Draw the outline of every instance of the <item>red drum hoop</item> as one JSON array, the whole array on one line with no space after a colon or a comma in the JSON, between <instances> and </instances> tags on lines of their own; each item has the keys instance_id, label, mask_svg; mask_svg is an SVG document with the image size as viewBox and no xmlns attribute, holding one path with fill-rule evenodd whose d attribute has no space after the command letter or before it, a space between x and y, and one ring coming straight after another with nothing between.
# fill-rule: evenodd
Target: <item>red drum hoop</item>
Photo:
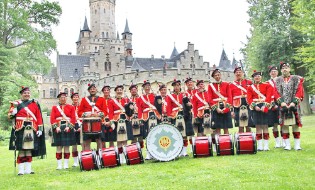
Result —
<instances>
[{"instance_id":1,"label":"red drum hoop","mask_svg":"<svg viewBox=\"0 0 315 190\"><path fill-rule=\"evenodd\" d=\"M97 134L101 133L101 119L97 117L93 118L93 117L89 118L83 118L82 125L82 130L84 134Z\"/></svg>"},{"instance_id":2,"label":"red drum hoop","mask_svg":"<svg viewBox=\"0 0 315 190\"><path fill-rule=\"evenodd\" d=\"M98 170L100 166L99 161L99 159L94 150L88 150L80 152L79 157L80 170L82 171L84 170L86 171L95 170L93 169Z\"/></svg>"},{"instance_id":3,"label":"red drum hoop","mask_svg":"<svg viewBox=\"0 0 315 190\"><path fill-rule=\"evenodd\" d=\"M120 163L118 151L117 147L111 147L109 148L104 148L99 150L100 160L101 166L104 168L114 167L122 165Z\"/></svg>"},{"instance_id":4,"label":"red drum hoop","mask_svg":"<svg viewBox=\"0 0 315 190\"><path fill-rule=\"evenodd\" d=\"M256 138L255 133L249 132L245 132L247 133L236 133L235 136L235 141L236 153L239 154L256 154L257 152L256 142Z\"/></svg>"},{"instance_id":5,"label":"red drum hoop","mask_svg":"<svg viewBox=\"0 0 315 190\"><path fill-rule=\"evenodd\" d=\"M192 138L193 148L193 157L195 158L204 157L208 157L213 156L212 141L211 137L206 136L204 137L194 137Z\"/></svg>"},{"instance_id":6,"label":"red drum hoop","mask_svg":"<svg viewBox=\"0 0 315 190\"><path fill-rule=\"evenodd\" d=\"M234 155L234 143L231 134L226 134L218 135L218 133L215 137L216 142L216 146L217 156L228 155Z\"/></svg>"},{"instance_id":7,"label":"red drum hoop","mask_svg":"<svg viewBox=\"0 0 315 190\"><path fill-rule=\"evenodd\" d=\"M123 147L124 154L126 158L126 164L129 165L141 164L145 162L144 161L140 145L138 142L130 145L127 145Z\"/></svg>"}]
</instances>

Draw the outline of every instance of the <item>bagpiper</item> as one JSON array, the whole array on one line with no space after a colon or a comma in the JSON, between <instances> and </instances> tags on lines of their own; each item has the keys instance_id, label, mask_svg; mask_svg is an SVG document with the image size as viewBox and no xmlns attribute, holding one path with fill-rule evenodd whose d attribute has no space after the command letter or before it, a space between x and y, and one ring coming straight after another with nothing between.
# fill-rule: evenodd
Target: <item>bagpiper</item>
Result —
<instances>
[{"instance_id":1,"label":"bagpiper","mask_svg":"<svg viewBox=\"0 0 315 190\"><path fill-rule=\"evenodd\" d=\"M268 139L269 141L268 120L268 112L271 106L271 98L273 91L272 87L269 83L263 82L261 81L262 77L262 72L258 72L254 70L254 72L252 75L253 81L254 79L254 84L250 85L247 90L247 101L250 106L251 111L252 109L253 124L255 125L256 129L257 150L259 151L266 150L264 151L269 151L269 146Z\"/></svg>"},{"instance_id":2,"label":"bagpiper","mask_svg":"<svg viewBox=\"0 0 315 190\"><path fill-rule=\"evenodd\" d=\"M275 139L275 148L279 148L281 147L282 131L281 133L281 137L279 134L279 128L278 130L279 122L279 107L274 95L275 91L275 80L278 75L278 68L275 66L270 66L268 71L271 78L267 81L267 82L272 86L273 90L271 102L271 108L268 113L268 118L269 124L268 122L269 127L273 127L273 135ZM284 143L283 144L284 146Z\"/></svg>"},{"instance_id":3,"label":"bagpiper","mask_svg":"<svg viewBox=\"0 0 315 190\"><path fill-rule=\"evenodd\" d=\"M95 85L96 84L89 84L87 89L90 95L86 97L83 97L80 103L79 109L78 114L79 112L79 117L82 117L82 129L84 145L84 150L89 150L91 149L90 145L92 141L92 140L96 142L97 142L97 148L98 150L102 148L101 135L101 124L104 117L104 113L106 112L105 101L103 97L100 97L96 95L97 93L97 89Z\"/></svg>"},{"instance_id":4,"label":"bagpiper","mask_svg":"<svg viewBox=\"0 0 315 190\"><path fill-rule=\"evenodd\" d=\"M250 112L248 104L246 100L247 94L247 90L248 86L252 85L252 81L248 80L249 79L244 79L244 73L241 67L236 67L234 70L235 77L235 81L231 82L230 84L230 88L232 96L233 106L233 112L231 113L235 123L235 127L239 127L239 133L245 132L244 131L244 127L246 128L246 132L250 132L251 131L250 127L252 126L251 112Z\"/></svg>"},{"instance_id":5,"label":"bagpiper","mask_svg":"<svg viewBox=\"0 0 315 190\"><path fill-rule=\"evenodd\" d=\"M31 167L32 161L32 157L38 156L42 156L46 155L45 136L41 111L40 106L36 100L30 98L31 94L30 87L22 87L21 91L20 89L21 100L10 102L11 105L9 111L8 115L9 119L14 119L14 124L11 131L11 135L10 139L9 150L19 151L16 161L18 165L18 175L29 174L34 174Z\"/></svg>"},{"instance_id":6,"label":"bagpiper","mask_svg":"<svg viewBox=\"0 0 315 190\"><path fill-rule=\"evenodd\" d=\"M168 123L167 108L167 100L166 102L167 94L167 88L165 84L160 84L159 87L159 93L155 98L155 107L156 107L158 112L161 116L161 120L158 120L158 123L164 122L162 123Z\"/></svg>"},{"instance_id":7,"label":"bagpiper","mask_svg":"<svg viewBox=\"0 0 315 190\"><path fill-rule=\"evenodd\" d=\"M219 69L215 69L212 73L211 76L216 80L208 85L208 91L210 104L212 111L212 118L211 127L216 130L215 131L216 134L221 134L221 129L225 130L224 131L224 134L229 134L228 128L233 128L231 113L230 109L232 108L232 99L231 92L229 88L229 83L221 80L221 74Z\"/></svg>"},{"instance_id":8,"label":"bagpiper","mask_svg":"<svg viewBox=\"0 0 315 190\"><path fill-rule=\"evenodd\" d=\"M63 169L69 169L68 165L70 156L70 152L69 147L76 144L75 139L75 134L74 127L76 122L75 109L72 105L66 103L67 99L67 93L63 92L60 92L57 97L59 100L59 104L52 107L50 118L50 122L52 127L53 137L52 146L56 147L57 170L62 170L62 150L63 148L64 165Z\"/></svg>"},{"instance_id":9,"label":"bagpiper","mask_svg":"<svg viewBox=\"0 0 315 190\"><path fill-rule=\"evenodd\" d=\"M74 127L75 137L75 143L76 144L72 145L72 156L74 160L73 167L77 167L79 165L78 160L78 145L81 145L81 138L82 134L81 131L82 117L81 119L78 115L79 103L79 98L80 98L78 93L72 93L71 97L72 103L73 108L74 106L75 112L76 122ZM83 142L82 145L82 150L84 149L83 146Z\"/></svg>"},{"instance_id":10,"label":"bagpiper","mask_svg":"<svg viewBox=\"0 0 315 190\"><path fill-rule=\"evenodd\" d=\"M294 150L301 150L300 143L300 129L302 126L301 118L300 103L304 97L304 93L303 84L304 80L301 76L295 75L290 75L290 67L289 63L280 62L280 68L282 75L276 78L275 82L276 86L275 98L280 106L280 111L279 122L283 132L283 138L285 142L284 150L291 150L289 130L289 126L292 126L292 131L294 138Z\"/></svg>"}]
</instances>

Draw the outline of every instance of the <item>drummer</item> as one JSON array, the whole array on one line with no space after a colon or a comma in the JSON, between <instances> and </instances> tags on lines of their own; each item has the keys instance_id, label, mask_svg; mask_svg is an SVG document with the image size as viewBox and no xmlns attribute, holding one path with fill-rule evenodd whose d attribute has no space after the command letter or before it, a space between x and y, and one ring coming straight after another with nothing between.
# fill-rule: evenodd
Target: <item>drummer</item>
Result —
<instances>
[{"instance_id":1,"label":"drummer","mask_svg":"<svg viewBox=\"0 0 315 190\"><path fill-rule=\"evenodd\" d=\"M74 163L72 167L77 167L79 165L78 160L78 152L77 145L79 145L81 144L80 139L81 141L81 128L80 128L82 123L82 119L78 117L79 99L79 95L78 93L74 93L71 95L72 105L74 107L75 111L76 122L74 127L75 137L75 143L72 147L72 156L74 160ZM84 149L82 145L82 150ZM82 144L83 146L83 143Z\"/></svg>"},{"instance_id":2,"label":"drummer","mask_svg":"<svg viewBox=\"0 0 315 190\"><path fill-rule=\"evenodd\" d=\"M96 84L90 84L87 89L90 95L86 97L82 98L79 108L78 113L79 113L79 117L83 117L83 122L89 118L93 118L101 120L105 117L104 113L106 113L105 101L103 97L100 97L96 95L97 93L97 89L95 85ZM83 132L84 150L91 150L91 141L94 140L97 142L97 148L98 150L102 148L101 135L101 130L99 133L95 134L84 134L84 130Z\"/></svg>"},{"instance_id":3,"label":"drummer","mask_svg":"<svg viewBox=\"0 0 315 190\"><path fill-rule=\"evenodd\" d=\"M132 135L133 134L127 133L131 131L127 129L131 127L129 122L127 121L127 117L125 111L125 106L130 106L128 98L123 98L123 89L124 89L123 85L117 85L114 90L115 92L115 97L110 100L109 103L108 107L109 111L109 118L113 132L116 132L118 150L120 155L120 163L126 163L126 161L124 158L123 154L123 150L122 146L127 145L127 141L128 139L132 139Z\"/></svg>"},{"instance_id":4,"label":"drummer","mask_svg":"<svg viewBox=\"0 0 315 190\"><path fill-rule=\"evenodd\" d=\"M148 133L149 133L150 128L155 126L156 124L157 126L157 120L162 118L161 117L161 116L154 105L155 99L155 94L151 93L151 85L149 81L144 81L142 87L144 91L144 94L139 97L137 105L138 109L138 117L142 126L143 138L146 138ZM148 160L152 159L151 155L147 152L146 160Z\"/></svg>"},{"instance_id":5,"label":"drummer","mask_svg":"<svg viewBox=\"0 0 315 190\"><path fill-rule=\"evenodd\" d=\"M109 118L108 114L109 110L108 109L110 99L111 101L110 92L111 88L110 86L105 84L102 89L105 106L105 108L106 112L104 113L105 117L104 121L102 123L102 138L101 136L102 143L102 147L105 148L106 148L106 142L109 142L109 147L114 147L114 142L115 142L117 138L116 134L116 130L115 133L110 126Z\"/></svg>"},{"instance_id":6,"label":"drummer","mask_svg":"<svg viewBox=\"0 0 315 190\"><path fill-rule=\"evenodd\" d=\"M191 122L190 121L190 125L186 126L186 121L184 120L191 119L191 117L185 117L184 112L184 107L187 106L191 108L191 103L189 102L189 98L184 95L186 94L181 92L181 81L179 80L174 79L172 83L173 89L173 93L167 96L167 115L172 124L180 131L183 137L183 148L181 154L180 152L180 156L188 156L187 151L188 141L186 133L187 127L191 129L190 131L193 131ZM186 99L186 103L184 106L183 102L185 98Z\"/></svg>"},{"instance_id":7,"label":"drummer","mask_svg":"<svg viewBox=\"0 0 315 190\"><path fill-rule=\"evenodd\" d=\"M61 170L62 168L62 149L64 149L64 169L68 169L69 157L70 157L69 146L74 145L75 141L74 126L76 122L75 111L74 107L72 105L66 104L67 93L62 92L61 91L57 97L58 99L59 97L59 105L53 106L52 109L50 117L50 122L52 126L53 132L53 139L52 146L56 146L56 156L58 167L57 165L57 170Z\"/></svg>"}]
</instances>

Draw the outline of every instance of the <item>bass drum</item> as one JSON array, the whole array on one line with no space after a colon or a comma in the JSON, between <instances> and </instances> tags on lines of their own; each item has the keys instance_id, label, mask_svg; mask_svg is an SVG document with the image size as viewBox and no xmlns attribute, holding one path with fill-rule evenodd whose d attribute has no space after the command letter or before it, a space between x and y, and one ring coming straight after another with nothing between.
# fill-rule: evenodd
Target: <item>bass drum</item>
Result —
<instances>
[{"instance_id":1,"label":"bass drum","mask_svg":"<svg viewBox=\"0 0 315 190\"><path fill-rule=\"evenodd\" d=\"M151 155L151 156L157 160L162 161L168 161L173 160L177 157L178 157L182 150L183 146L183 139L181 134L178 130L177 128L172 125L163 123L158 125L153 128L152 129L148 135L146 141L147 150Z\"/></svg>"},{"instance_id":2,"label":"bass drum","mask_svg":"<svg viewBox=\"0 0 315 190\"><path fill-rule=\"evenodd\" d=\"M100 164L99 159L94 150L88 150L80 152L78 160L79 160L80 168L81 171L85 170L86 171L95 170L93 169L98 170L100 168Z\"/></svg>"},{"instance_id":3,"label":"bass drum","mask_svg":"<svg viewBox=\"0 0 315 190\"><path fill-rule=\"evenodd\" d=\"M257 152L256 141L256 137L255 133L249 132L245 132L247 133L236 133L235 136L235 141L236 153L239 154L256 154Z\"/></svg>"}]
</instances>

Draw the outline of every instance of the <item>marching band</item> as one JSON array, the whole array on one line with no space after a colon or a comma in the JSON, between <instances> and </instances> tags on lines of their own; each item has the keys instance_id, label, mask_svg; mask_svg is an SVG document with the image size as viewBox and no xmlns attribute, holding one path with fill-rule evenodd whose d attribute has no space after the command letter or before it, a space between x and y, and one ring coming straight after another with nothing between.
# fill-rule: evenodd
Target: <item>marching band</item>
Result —
<instances>
[{"instance_id":1,"label":"marching band","mask_svg":"<svg viewBox=\"0 0 315 190\"><path fill-rule=\"evenodd\" d=\"M204 80L196 80L196 89L192 78L186 78L182 87L182 80L175 79L172 83L173 91L168 94L166 84L159 84L157 93L152 92L150 80L143 81L142 89L143 95L138 94L138 88L136 84L131 84L129 90L131 95L128 99L123 85L118 85L114 88L115 96L110 98L111 87L105 84L102 89L103 97L97 96L97 88L95 84L90 84L87 89L90 95L79 100L79 93L71 94L72 105L66 103L67 93L62 92L58 93L59 105L53 106L50 117L52 142L51 146L56 146L57 170L69 168L68 164L70 155L69 147L72 146L73 167L79 166L87 158L82 159L83 154L91 150L91 142L96 142L97 148L96 154L105 160L107 150L111 149L117 166L124 163L130 163L139 158L143 163L141 151L145 146L144 141L152 129L163 124L174 126L179 132L182 146L179 156L188 156L187 149L189 142L193 147L194 154L198 152L197 148L204 142L208 145L213 143L219 153L220 149L219 141L230 141L229 129L233 128L233 118L234 126L239 128L236 139L249 138L257 140L257 151L269 151L269 132L268 127L272 127L275 143L275 148L279 148L281 144L278 125L280 125L281 136L283 140L283 146L286 151L291 149L289 137L289 126L292 126L292 133L294 137L294 150L301 150L300 141L300 129L302 125L300 115L300 103L303 99L303 78L295 75L290 75L290 65L286 63L280 63L281 76L277 77L278 71L276 66L269 67L270 80L262 82L262 72L253 71L252 80L244 79L244 73L241 67L234 68L235 80L231 82L222 81L220 69L212 70L211 77L215 80L205 87ZM38 102L30 99L30 89L24 86L20 92L21 100L12 102L8 115L10 119L15 119L10 142L10 150L18 150L19 152L16 162L19 166L19 175L34 173L31 168L32 157L45 154L45 150L39 151L45 144L41 137L43 137L42 117ZM165 150L173 140L162 135L159 142ZM155 158L147 151L145 160L150 160ZM78 152L78 145L82 145L82 154ZM205 154L198 155L212 155L212 148ZM137 151L135 158L131 159L133 152L127 151ZM62 148L63 150L64 165L62 168ZM256 128L256 134L251 132L251 128ZM226 155L222 150L220 155ZM112 148L116 145L117 151ZM127 145L129 140L132 145ZM109 164L103 161L103 165ZM165 129L165 133L170 132Z\"/></svg>"}]
</instances>

